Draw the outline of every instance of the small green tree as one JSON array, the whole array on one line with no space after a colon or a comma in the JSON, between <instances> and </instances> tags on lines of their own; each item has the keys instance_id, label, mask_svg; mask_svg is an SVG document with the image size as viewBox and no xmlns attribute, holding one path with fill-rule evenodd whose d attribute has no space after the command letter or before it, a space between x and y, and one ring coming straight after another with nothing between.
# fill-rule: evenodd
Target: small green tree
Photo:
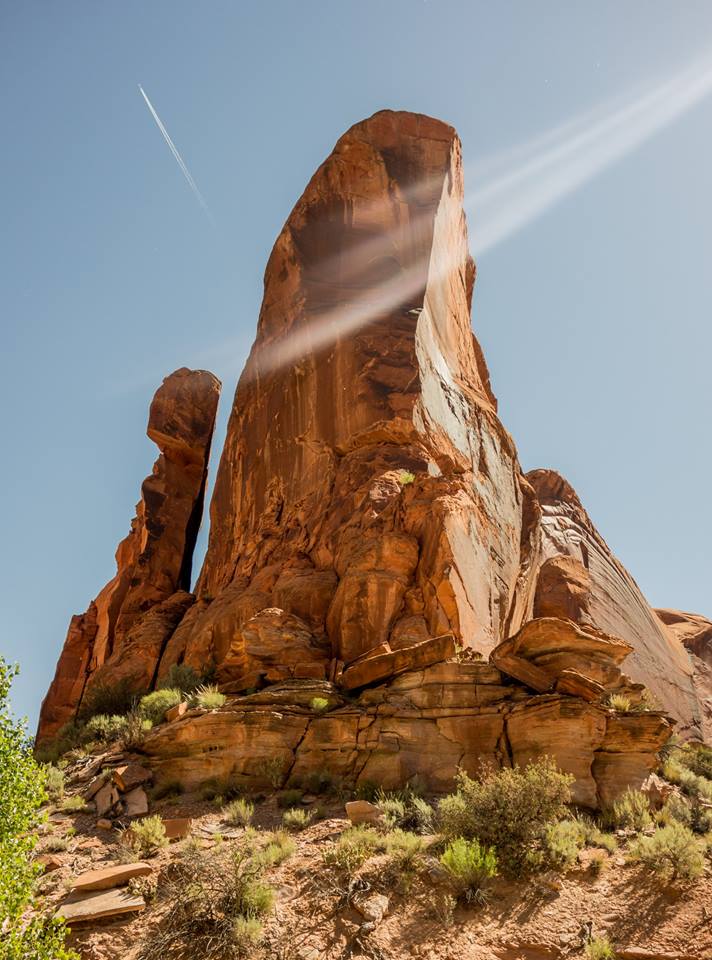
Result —
<instances>
[{"instance_id":1,"label":"small green tree","mask_svg":"<svg viewBox=\"0 0 712 960\"><path fill-rule=\"evenodd\" d=\"M31 862L30 857L37 840L34 831L38 823L40 806L46 800L45 775L34 759L25 723L14 718L9 708L9 691L17 670L0 657L0 959L9 960L78 960L78 955L64 947L65 931L63 922L36 914L35 886L38 869Z\"/></svg>"}]
</instances>

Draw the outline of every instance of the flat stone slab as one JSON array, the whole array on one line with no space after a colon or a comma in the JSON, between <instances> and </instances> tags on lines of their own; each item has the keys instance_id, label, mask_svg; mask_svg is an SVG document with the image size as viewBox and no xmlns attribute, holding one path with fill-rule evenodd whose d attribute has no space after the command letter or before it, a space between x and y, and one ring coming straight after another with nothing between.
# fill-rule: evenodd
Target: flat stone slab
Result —
<instances>
[{"instance_id":1,"label":"flat stone slab","mask_svg":"<svg viewBox=\"0 0 712 960\"><path fill-rule=\"evenodd\" d=\"M112 773L112 777L114 782L123 793L128 792L139 786L150 781L153 775L151 770L136 763L130 763L115 768Z\"/></svg>"},{"instance_id":2,"label":"flat stone slab","mask_svg":"<svg viewBox=\"0 0 712 960\"><path fill-rule=\"evenodd\" d=\"M145 902L142 896L134 895L125 890L111 889L71 894L59 907L55 916L64 919L71 924L81 922L86 922L132 912L141 911L145 908Z\"/></svg>"},{"instance_id":3,"label":"flat stone slab","mask_svg":"<svg viewBox=\"0 0 712 960\"><path fill-rule=\"evenodd\" d=\"M125 806L125 812L127 816L141 816L148 813L149 808L148 799L146 794L142 787L136 787L124 795L123 799Z\"/></svg>"},{"instance_id":4,"label":"flat stone slab","mask_svg":"<svg viewBox=\"0 0 712 960\"><path fill-rule=\"evenodd\" d=\"M128 883L130 879L151 874L153 869L150 864L142 861L128 864L120 864L104 868L88 871L78 876L72 883L72 890L76 892L103 890L120 886Z\"/></svg>"},{"instance_id":5,"label":"flat stone slab","mask_svg":"<svg viewBox=\"0 0 712 960\"><path fill-rule=\"evenodd\" d=\"M345 803L346 814L353 825L366 823L377 824L381 822L383 818L382 813L378 806L366 800L356 800Z\"/></svg>"}]
</instances>

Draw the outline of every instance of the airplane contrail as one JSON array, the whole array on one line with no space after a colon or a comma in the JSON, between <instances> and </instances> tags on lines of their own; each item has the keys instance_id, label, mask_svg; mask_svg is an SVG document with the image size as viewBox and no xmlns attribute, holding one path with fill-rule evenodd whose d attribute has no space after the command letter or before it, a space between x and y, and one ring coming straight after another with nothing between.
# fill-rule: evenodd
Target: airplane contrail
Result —
<instances>
[{"instance_id":1,"label":"airplane contrail","mask_svg":"<svg viewBox=\"0 0 712 960\"><path fill-rule=\"evenodd\" d=\"M163 137L180 168L193 193L208 217L214 224L214 218L187 167L142 86L139 83L138 88L145 102Z\"/></svg>"}]
</instances>

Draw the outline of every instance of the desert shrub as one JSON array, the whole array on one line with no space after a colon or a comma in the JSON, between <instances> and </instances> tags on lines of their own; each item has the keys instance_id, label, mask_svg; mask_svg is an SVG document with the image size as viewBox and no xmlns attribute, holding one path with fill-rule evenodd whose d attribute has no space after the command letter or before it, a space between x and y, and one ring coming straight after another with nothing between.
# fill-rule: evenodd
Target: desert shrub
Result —
<instances>
[{"instance_id":1,"label":"desert shrub","mask_svg":"<svg viewBox=\"0 0 712 960\"><path fill-rule=\"evenodd\" d=\"M649 690L645 689L643 692L639 701L631 707L632 711L637 713L648 712L658 712L662 710L662 707L659 701L651 694Z\"/></svg>"},{"instance_id":2,"label":"desert shrub","mask_svg":"<svg viewBox=\"0 0 712 960\"><path fill-rule=\"evenodd\" d=\"M559 771L551 758L544 758L522 769L517 767L485 772L480 781L473 780L463 771L458 772L458 791L440 801L438 811L441 831L447 839L462 837L469 839L477 838L486 847L494 847L498 862L506 873L514 876L541 867L544 862L541 846L547 826L565 817L573 777Z\"/></svg>"},{"instance_id":3,"label":"desert shrub","mask_svg":"<svg viewBox=\"0 0 712 960\"><path fill-rule=\"evenodd\" d=\"M82 812L87 810L87 803L80 795L74 795L63 798L59 808L64 812Z\"/></svg>"},{"instance_id":4,"label":"desert shrub","mask_svg":"<svg viewBox=\"0 0 712 960\"><path fill-rule=\"evenodd\" d=\"M399 872L411 869L416 865L425 848L425 843L422 837L415 833L399 829L395 829L388 833L383 840L383 845L386 853L393 861Z\"/></svg>"},{"instance_id":5,"label":"desert shrub","mask_svg":"<svg viewBox=\"0 0 712 960\"><path fill-rule=\"evenodd\" d=\"M611 693L604 701L604 705L618 712L627 712L631 711L632 707L631 701L629 697L623 694Z\"/></svg>"},{"instance_id":6,"label":"desert shrub","mask_svg":"<svg viewBox=\"0 0 712 960\"><path fill-rule=\"evenodd\" d=\"M256 861L266 867L274 866L278 865L293 856L296 850L296 844L286 831L282 830L277 830L267 835L265 845L258 849L255 855Z\"/></svg>"},{"instance_id":7,"label":"desert shrub","mask_svg":"<svg viewBox=\"0 0 712 960\"><path fill-rule=\"evenodd\" d=\"M45 787L48 797L53 800L60 800L64 796L65 782L64 773L59 767L49 764L43 767L43 772L45 780Z\"/></svg>"},{"instance_id":8,"label":"desert shrub","mask_svg":"<svg viewBox=\"0 0 712 960\"><path fill-rule=\"evenodd\" d=\"M689 745L681 751L681 761L691 772L708 780L712 781L712 747L704 744L697 744L695 745Z\"/></svg>"},{"instance_id":9,"label":"desert shrub","mask_svg":"<svg viewBox=\"0 0 712 960\"><path fill-rule=\"evenodd\" d=\"M375 854L381 844L378 834L372 829L363 825L359 825L347 829L343 832L337 841L324 851L323 856L326 865L348 875L354 872L368 859Z\"/></svg>"},{"instance_id":10,"label":"desert shrub","mask_svg":"<svg viewBox=\"0 0 712 960\"><path fill-rule=\"evenodd\" d=\"M143 717L136 708L127 714L125 718L125 724L120 737L120 742L123 748L127 750L131 750L141 747L145 739L147 734L151 729L153 725L150 719Z\"/></svg>"},{"instance_id":11,"label":"desert shrub","mask_svg":"<svg viewBox=\"0 0 712 960\"><path fill-rule=\"evenodd\" d=\"M675 821L668 825L658 829L650 836L642 836L630 847L630 860L639 862L663 879L672 880L680 878L690 879L698 876L704 871L704 843L700 840L686 827Z\"/></svg>"},{"instance_id":12,"label":"desert shrub","mask_svg":"<svg viewBox=\"0 0 712 960\"><path fill-rule=\"evenodd\" d=\"M294 832L298 832L304 829L311 823L312 817L312 813L302 808L292 808L283 812L282 820L282 824L285 829Z\"/></svg>"},{"instance_id":13,"label":"desert shrub","mask_svg":"<svg viewBox=\"0 0 712 960\"><path fill-rule=\"evenodd\" d=\"M277 789L281 786L285 776L287 765L284 759L277 757L267 757L262 759L255 764L255 771L258 776L266 780L273 789Z\"/></svg>"},{"instance_id":14,"label":"desert shrub","mask_svg":"<svg viewBox=\"0 0 712 960\"><path fill-rule=\"evenodd\" d=\"M78 960L78 955L64 947L65 931L63 922L42 915L36 907L37 879L42 869L30 859L37 842L36 831L39 820L39 810L46 799L45 774L32 755L32 744L23 721L18 721L10 712L9 695L12 682L17 672L0 657L0 954L4 960Z\"/></svg>"},{"instance_id":15,"label":"desert shrub","mask_svg":"<svg viewBox=\"0 0 712 960\"><path fill-rule=\"evenodd\" d=\"M142 717L149 719L154 725L159 724L164 721L166 711L172 707L177 705L182 702L183 696L182 691L176 688L167 687L158 689L142 698L139 704L139 711Z\"/></svg>"},{"instance_id":16,"label":"desert shrub","mask_svg":"<svg viewBox=\"0 0 712 960\"><path fill-rule=\"evenodd\" d=\"M604 936L600 937L593 937L586 945L585 950L588 960L616 960L616 954L608 938Z\"/></svg>"},{"instance_id":17,"label":"desert shrub","mask_svg":"<svg viewBox=\"0 0 712 960\"><path fill-rule=\"evenodd\" d=\"M163 960L167 957L189 957L193 960L234 960L250 955L259 943L262 933L261 918L271 910L273 903L273 889L262 879L263 865L238 850L223 847L215 851L190 851L175 864L168 882L158 894L167 905L160 926L148 934L139 954L141 960Z\"/></svg>"},{"instance_id":18,"label":"desert shrub","mask_svg":"<svg viewBox=\"0 0 712 960\"><path fill-rule=\"evenodd\" d=\"M191 696L189 701L191 706L210 710L217 709L223 706L226 701L226 696L220 692L216 685L202 684L195 689Z\"/></svg>"},{"instance_id":19,"label":"desert shrub","mask_svg":"<svg viewBox=\"0 0 712 960\"><path fill-rule=\"evenodd\" d=\"M313 697L310 703L310 707L313 712L318 714L326 712L329 709L330 703L328 699L321 697Z\"/></svg>"},{"instance_id":20,"label":"desert shrub","mask_svg":"<svg viewBox=\"0 0 712 960\"><path fill-rule=\"evenodd\" d=\"M712 830L712 809L704 804L698 797L685 798L681 796L673 795L667 800L662 808L658 813L656 819L659 825L664 826L676 821L687 827L697 834L704 835Z\"/></svg>"},{"instance_id":21,"label":"desert shrub","mask_svg":"<svg viewBox=\"0 0 712 960\"><path fill-rule=\"evenodd\" d=\"M282 809L289 809L294 807L301 802L303 791L299 789L290 789L281 792L277 797L277 804Z\"/></svg>"},{"instance_id":22,"label":"desert shrub","mask_svg":"<svg viewBox=\"0 0 712 960\"><path fill-rule=\"evenodd\" d=\"M399 479L401 486L405 486L414 483L415 479L415 474L409 471L403 470L400 473Z\"/></svg>"},{"instance_id":23,"label":"desert shrub","mask_svg":"<svg viewBox=\"0 0 712 960\"><path fill-rule=\"evenodd\" d=\"M694 772L686 763L695 762L689 760L690 753L689 749L675 751L677 752L665 760L662 766L662 775L672 783L680 786L683 792L689 796L702 798L708 801L712 801L712 781Z\"/></svg>"},{"instance_id":24,"label":"desert shrub","mask_svg":"<svg viewBox=\"0 0 712 960\"><path fill-rule=\"evenodd\" d=\"M227 823L246 827L251 823L254 813L254 804L243 798L237 798L225 806L222 811L223 817Z\"/></svg>"},{"instance_id":25,"label":"desert shrub","mask_svg":"<svg viewBox=\"0 0 712 960\"><path fill-rule=\"evenodd\" d=\"M382 812L385 825L389 829L399 828L420 833L431 833L434 829L435 812L431 806L411 788L402 791L387 793L379 789L373 800Z\"/></svg>"},{"instance_id":26,"label":"desert shrub","mask_svg":"<svg viewBox=\"0 0 712 960\"><path fill-rule=\"evenodd\" d=\"M645 794L640 791L629 788L615 800L613 804L604 810L602 819L605 824L613 828L641 831L652 823L649 801Z\"/></svg>"},{"instance_id":27,"label":"desert shrub","mask_svg":"<svg viewBox=\"0 0 712 960\"><path fill-rule=\"evenodd\" d=\"M483 889L487 881L497 874L497 858L493 847L484 847L475 839L470 840L460 837L450 842L441 856L440 861L447 873L458 898L464 898L468 901L481 898Z\"/></svg>"},{"instance_id":28,"label":"desert shrub","mask_svg":"<svg viewBox=\"0 0 712 960\"><path fill-rule=\"evenodd\" d=\"M154 815L132 822L130 826L121 833L120 844L138 858L151 857L168 844L165 828L160 816Z\"/></svg>"},{"instance_id":29,"label":"desert shrub","mask_svg":"<svg viewBox=\"0 0 712 960\"><path fill-rule=\"evenodd\" d=\"M133 688L134 678L126 677L114 683L98 683L93 685L83 698L78 714L80 720L86 720L96 715L122 715L127 713L135 707L143 692L138 692Z\"/></svg>"},{"instance_id":30,"label":"desert shrub","mask_svg":"<svg viewBox=\"0 0 712 960\"><path fill-rule=\"evenodd\" d=\"M578 854L586 842L586 834L580 823L576 820L563 820L546 827L544 837L544 847L548 863L554 870L566 871L576 862Z\"/></svg>"},{"instance_id":31,"label":"desert shrub","mask_svg":"<svg viewBox=\"0 0 712 960\"><path fill-rule=\"evenodd\" d=\"M585 846L602 848L612 854L616 850L618 845L616 837L612 833L604 832L592 818L584 814L578 814L575 819L583 833Z\"/></svg>"},{"instance_id":32,"label":"desert shrub","mask_svg":"<svg viewBox=\"0 0 712 960\"><path fill-rule=\"evenodd\" d=\"M204 678L200 677L192 667L184 664L173 664L170 668L165 678L158 685L158 689L166 689L170 688L179 690L184 694L191 694L199 687Z\"/></svg>"},{"instance_id":33,"label":"desert shrub","mask_svg":"<svg viewBox=\"0 0 712 960\"><path fill-rule=\"evenodd\" d=\"M124 733L126 725L126 717L121 715L115 715L97 714L89 719L83 729L82 738L84 742L91 742L108 743L118 741Z\"/></svg>"}]
</instances>

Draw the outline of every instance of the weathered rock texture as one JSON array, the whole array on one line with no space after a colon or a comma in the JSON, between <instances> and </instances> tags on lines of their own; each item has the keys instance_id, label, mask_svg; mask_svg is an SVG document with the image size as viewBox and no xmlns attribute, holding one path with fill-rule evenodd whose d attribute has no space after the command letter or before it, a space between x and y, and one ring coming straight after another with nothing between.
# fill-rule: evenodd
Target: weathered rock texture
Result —
<instances>
[{"instance_id":1,"label":"weathered rock texture","mask_svg":"<svg viewBox=\"0 0 712 960\"><path fill-rule=\"evenodd\" d=\"M123 679L138 691L151 688L164 645L193 601L190 589L192 555L202 515L208 460L221 383L211 373L181 368L165 379L151 403L147 433L161 451L150 476L142 483L141 496L128 536L120 543L116 553L117 573L82 615L73 617L53 682L42 705L38 735L39 740L54 735L64 723L72 719L95 684L115 684Z\"/></svg>"},{"instance_id":2,"label":"weathered rock texture","mask_svg":"<svg viewBox=\"0 0 712 960\"><path fill-rule=\"evenodd\" d=\"M656 614L676 641L682 644L689 654L692 664L695 687L701 710L703 739L707 742L712 742L712 622L701 615L666 609L657 609Z\"/></svg>"},{"instance_id":3,"label":"weathered rock texture","mask_svg":"<svg viewBox=\"0 0 712 960\"><path fill-rule=\"evenodd\" d=\"M475 267L468 253L459 140L451 127L426 117L385 111L349 129L314 175L278 238L268 264L256 340L236 392L212 501L209 546L194 598L187 593L185 516L162 512L152 562L138 563L136 530L119 550L119 573L83 618L74 621L43 719L46 731L74 710L87 685L130 675L134 684L159 682L176 662L203 671L211 664L225 692L242 695L215 713L188 712L155 730L145 745L154 767L190 784L221 776L292 784L323 768L351 783L373 780L389 787L419 773L437 790L448 788L459 763L473 771L479 762L518 763L548 752L576 776L576 799L591 806L611 799L623 786L642 783L672 725L662 713L641 709L644 686L649 688L687 736L700 736L701 714L689 654L652 611L628 573L612 555L565 480L549 470L523 475L510 437L499 420L483 356L469 325ZM200 502L217 386L201 373L207 384L199 454L193 503ZM625 693L637 711L617 714L604 705L610 693ZM326 697L333 710L318 716L309 704L314 696ZM135 524L149 531L144 515L158 509L149 495ZM158 443L175 434L153 426Z\"/></svg>"}]
</instances>

